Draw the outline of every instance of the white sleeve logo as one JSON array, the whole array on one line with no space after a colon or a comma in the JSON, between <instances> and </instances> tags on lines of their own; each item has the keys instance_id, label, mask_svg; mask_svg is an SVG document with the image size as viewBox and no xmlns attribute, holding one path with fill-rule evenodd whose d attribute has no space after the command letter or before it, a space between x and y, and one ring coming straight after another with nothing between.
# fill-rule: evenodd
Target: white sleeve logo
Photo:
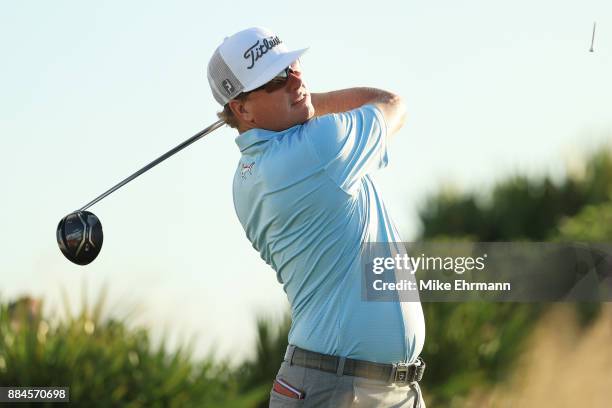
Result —
<instances>
[{"instance_id":1,"label":"white sleeve logo","mask_svg":"<svg viewBox=\"0 0 612 408\"><path fill-rule=\"evenodd\" d=\"M241 163L241 169L240 167L241 177L242 179L246 179L248 175L252 175L252 170L254 166L255 162L248 163L250 164Z\"/></svg>"}]
</instances>

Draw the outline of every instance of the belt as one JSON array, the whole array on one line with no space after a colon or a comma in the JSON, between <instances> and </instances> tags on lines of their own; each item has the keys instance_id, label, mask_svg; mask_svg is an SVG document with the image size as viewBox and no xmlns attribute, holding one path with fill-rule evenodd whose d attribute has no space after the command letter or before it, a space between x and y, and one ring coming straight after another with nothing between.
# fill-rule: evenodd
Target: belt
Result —
<instances>
[{"instance_id":1,"label":"belt","mask_svg":"<svg viewBox=\"0 0 612 408\"><path fill-rule=\"evenodd\" d=\"M284 360L290 364L332 373L336 373L339 377L343 375L362 377L382 381L391 384L404 385L421 381L426 365L422 358L418 357L415 363L409 364L403 362L391 364L386 364L329 355L323 354L302 349L296 346L289 345L285 354Z\"/></svg>"}]
</instances>

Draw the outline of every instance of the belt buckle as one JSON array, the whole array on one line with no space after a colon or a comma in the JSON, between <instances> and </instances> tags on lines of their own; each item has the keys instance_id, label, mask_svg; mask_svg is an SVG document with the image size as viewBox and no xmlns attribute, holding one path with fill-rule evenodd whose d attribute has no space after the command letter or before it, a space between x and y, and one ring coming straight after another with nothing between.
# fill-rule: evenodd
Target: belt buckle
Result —
<instances>
[{"instance_id":1,"label":"belt buckle","mask_svg":"<svg viewBox=\"0 0 612 408\"><path fill-rule=\"evenodd\" d=\"M409 383L409 374L411 366L405 363L394 363L393 366L392 382L398 384L404 385Z\"/></svg>"}]
</instances>

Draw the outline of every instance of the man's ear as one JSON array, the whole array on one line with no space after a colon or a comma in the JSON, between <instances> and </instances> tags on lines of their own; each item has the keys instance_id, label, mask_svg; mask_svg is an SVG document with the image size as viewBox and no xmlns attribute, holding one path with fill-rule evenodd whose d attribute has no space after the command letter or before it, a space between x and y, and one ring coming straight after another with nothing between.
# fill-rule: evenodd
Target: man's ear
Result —
<instances>
[{"instance_id":1,"label":"man's ear","mask_svg":"<svg viewBox=\"0 0 612 408\"><path fill-rule=\"evenodd\" d=\"M244 101L233 99L228 102L229 106L235 117L242 121L247 123L251 123L253 119L251 113L247 110L246 105Z\"/></svg>"}]
</instances>

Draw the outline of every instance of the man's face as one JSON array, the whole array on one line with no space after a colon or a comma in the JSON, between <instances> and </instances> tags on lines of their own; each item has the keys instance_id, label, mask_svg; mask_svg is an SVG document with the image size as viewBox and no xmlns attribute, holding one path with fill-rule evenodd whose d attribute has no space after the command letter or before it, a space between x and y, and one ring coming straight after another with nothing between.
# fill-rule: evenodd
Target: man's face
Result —
<instances>
[{"instance_id":1,"label":"man's face","mask_svg":"<svg viewBox=\"0 0 612 408\"><path fill-rule=\"evenodd\" d=\"M291 65L286 83L281 87L276 87L271 91L265 87L251 92L241 102L242 106L237 106L243 121L248 128L258 128L275 131L281 131L303 123L314 116L314 108L311 101L310 94L302 80L301 64L297 61Z\"/></svg>"}]
</instances>

